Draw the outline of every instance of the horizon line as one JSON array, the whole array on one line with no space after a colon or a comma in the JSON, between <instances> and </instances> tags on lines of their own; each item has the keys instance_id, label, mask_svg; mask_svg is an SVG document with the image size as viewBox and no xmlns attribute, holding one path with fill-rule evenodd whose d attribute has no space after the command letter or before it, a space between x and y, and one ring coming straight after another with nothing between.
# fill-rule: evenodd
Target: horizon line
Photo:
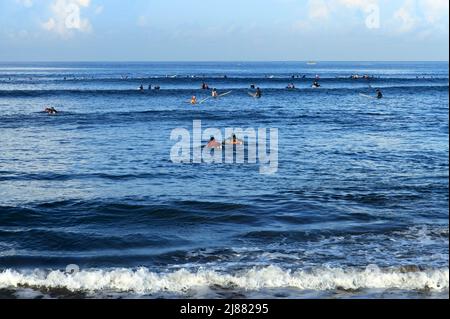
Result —
<instances>
[{"instance_id":1,"label":"horizon line","mask_svg":"<svg viewBox=\"0 0 450 319\"><path fill-rule=\"evenodd\" d=\"M359 63L414 63L449 63L449 60L0 60L0 63L101 63L99 62L108 63L348 63L352 62Z\"/></svg>"}]
</instances>

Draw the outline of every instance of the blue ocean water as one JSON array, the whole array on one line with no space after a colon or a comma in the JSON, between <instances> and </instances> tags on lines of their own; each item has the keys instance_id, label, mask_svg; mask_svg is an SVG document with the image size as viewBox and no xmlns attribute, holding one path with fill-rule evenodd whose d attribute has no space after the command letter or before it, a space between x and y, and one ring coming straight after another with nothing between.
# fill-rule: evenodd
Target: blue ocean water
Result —
<instances>
[{"instance_id":1,"label":"blue ocean water","mask_svg":"<svg viewBox=\"0 0 450 319\"><path fill-rule=\"evenodd\" d=\"M315 64L297 63L0 63L0 296L18 298L50 297L237 298L261 297L280 298L448 298L449 264L448 212L449 142L448 63L416 63L322 62ZM171 160L171 131L177 127L192 130L193 120L201 120L203 128L275 128L279 129L278 172L272 175L260 175L258 164L174 164ZM233 91L228 96L193 106L187 102L194 95L201 99L208 97L211 92L199 89L203 81L223 92ZM248 95L252 83L262 88L264 97L256 100ZM60 111L55 117L41 111L49 105ZM374 88L381 88L385 97L380 100L374 99ZM321 89L311 89L315 76L320 75ZM351 74L370 75L370 79L350 79ZM294 83L297 90L285 90L288 83ZM162 90L148 90L148 85L159 85Z\"/></svg>"}]
</instances>

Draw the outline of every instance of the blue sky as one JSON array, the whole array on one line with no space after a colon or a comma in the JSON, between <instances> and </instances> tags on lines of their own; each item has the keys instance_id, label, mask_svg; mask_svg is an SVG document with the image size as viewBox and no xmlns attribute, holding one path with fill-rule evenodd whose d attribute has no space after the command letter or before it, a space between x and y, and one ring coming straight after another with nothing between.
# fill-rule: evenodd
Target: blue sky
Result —
<instances>
[{"instance_id":1,"label":"blue sky","mask_svg":"<svg viewBox=\"0 0 450 319\"><path fill-rule=\"evenodd\" d=\"M448 60L449 48L449 0L225 0L128 0L0 0L0 61L95 61L166 61L277 60L329 60L333 61L364 60Z\"/></svg>"}]
</instances>

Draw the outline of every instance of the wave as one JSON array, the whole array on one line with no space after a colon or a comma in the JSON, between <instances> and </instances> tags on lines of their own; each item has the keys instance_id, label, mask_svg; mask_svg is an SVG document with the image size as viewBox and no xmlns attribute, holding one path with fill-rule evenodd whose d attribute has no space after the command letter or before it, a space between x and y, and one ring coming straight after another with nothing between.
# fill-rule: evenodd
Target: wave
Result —
<instances>
[{"instance_id":1,"label":"wave","mask_svg":"<svg viewBox=\"0 0 450 319\"><path fill-rule=\"evenodd\" d=\"M160 177L164 174L158 173L151 173L129 174L110 174L104 173L82 174L61 174L49 172L41 173L0 173L0 181L58 181L81 180L79 179L85 180L96 179L96 178L116 181L120 181L142 179L148 179L153 178Z\"/></svg>"},{"instance_id":2,"label":"wave","mask_svg":"<svg viewBox=\"0 0 450 319\"><path fill-rule=\"evenodd\" d=\"M156 202L152 204L115 203L99 201L78 201L68 200L66 201L36 204L32 207L16 207L0 206L0 225L5 226L24 226L37 227L45 223L57 223L69 227L87 223L107 225L115 225L118 221L123 225L144 225L153 226L157 224L171 225L175 222L199 224L206 223L250 223L257 222L258 218L248 212L254 207L245 205L223 202L191 201L176 201L164 203ZM29 234L29 230L22 235Z\"/></svg>"},{"instance_id":3,"label":"wave","mask_svg":"<svg viewBox=\"0 0 450 319\"><path fill-rule=\"evenodd\" d=\"M188 97L192 95L197 95L201 92L210 93L199 89L180 88L178 89L167 89L156 91L140 91L135 89L131 90L123 89L84 89L48 90L0 90L0 97L42 97L66 95L112 96L133 96L150 97L173 96L179 96ZM270 94L286 93L293 94L313 93L340 94L338 95L353 93L355 94L368 92L368 88L364 87L351 88L347 87L336 88L328 88L324 87L314 90L309 87L305 88L298 88L294 90L288 90L284 88L264 88L265 93ZM440 91L448 91L449 87L448 85L434 85L402 86L378 86L386 91L418 92L431 90ZM232 91L236 94L246 95L249 89L243 88L235 88L229 87L227 88L221 88L221 91Z\"/></svg>"},{"instance_id":4,"label":"wave","mask_svg":"<svg viewBox=\"0 0 450 319\"><path fill-rule=\"evenodd\" d=\"M32 288L41 290L64 289L73 292L81 292L94 293L102 291L124 293L133 293L139 295L163 293L173 293L185 295L193 291L204 291L210 289L223 289L239 291L259 291L269 289L287 288L302 291L355 291L369 289L417 291L447 291L449 287L449 269L424 269L414 266L408 266L393 268L380 268L374 265L363 268L320 268L309 270L288 270L273 266L262 268L254 268L231 273L200 269L196 271L184 269L168 273L152 272L149 268L127 269L92 269L71 273L59 270L47 271L40 269L32 271L22 271L7 269L0 272L0 289Z\"/></svg>"}]
</instances>

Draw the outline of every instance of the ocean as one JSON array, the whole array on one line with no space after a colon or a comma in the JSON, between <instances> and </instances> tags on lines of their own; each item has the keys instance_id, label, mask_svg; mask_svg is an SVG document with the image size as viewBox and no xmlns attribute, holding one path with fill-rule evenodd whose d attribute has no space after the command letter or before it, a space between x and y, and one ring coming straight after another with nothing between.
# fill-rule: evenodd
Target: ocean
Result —
<instances>
[{"instance_id":1,"label":"ocean","mask_svg":"<svg viewBox=\"0 0 450 319\"><path fill-rule=\"evenodd\" d=\"M448 63L305 62L107 63L0 63L0 298L449 298L449 84ZM179 128L192 133L194 121L201 121L203 128L278 129L277 170L271 174L262 174L260 160L255 163L174 163L171 157L173 130ZM193 95L203 101L211 92L201 89L202 81L228 95L196 105L188 104ZM259 100L249 96L251 84L262 88L263 96ZM51 105L60 112L52 116L42 111ZM310 87L316 76L320 76L320 89ZM375 88L381 88L384 99L375 99ZM350 79L353 74L367 75L371 78ZM290 82L296 86L295 90L285 89ZM148 90L148 86L160 86L160 90Z\"/></svg>"}]
</instances>

